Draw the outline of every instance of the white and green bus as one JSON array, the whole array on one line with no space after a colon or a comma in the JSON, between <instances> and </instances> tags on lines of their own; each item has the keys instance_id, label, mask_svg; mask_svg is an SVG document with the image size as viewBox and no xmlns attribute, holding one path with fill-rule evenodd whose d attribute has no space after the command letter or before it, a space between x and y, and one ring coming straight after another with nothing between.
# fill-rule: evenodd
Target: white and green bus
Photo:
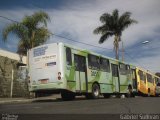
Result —
<instances>
[{"instance_id":1,"label":"white and green bus","mask_svg":"<svg viewBox=\"0 0 160 120\"><path fill-rule=\"evenodd\" d=\"M53 43L51 44L47 44L39 46L34 48L29 51L29 69L30 83L29 88L31 92L35 92L36 96L45 93L61 93L62 99L65 100L70 100L74 99L76 95L84 95L88 98L99 98L100 95L103 95L104 97L108 97L111 95L116 94L114 95L126 94L126 95L132 91L132 86L134 83L133 79L134 77L131 71L134 66L120 62L120 61L82 49L78 49L77 47L62 43Z\"/></svg>"}]
</instances>

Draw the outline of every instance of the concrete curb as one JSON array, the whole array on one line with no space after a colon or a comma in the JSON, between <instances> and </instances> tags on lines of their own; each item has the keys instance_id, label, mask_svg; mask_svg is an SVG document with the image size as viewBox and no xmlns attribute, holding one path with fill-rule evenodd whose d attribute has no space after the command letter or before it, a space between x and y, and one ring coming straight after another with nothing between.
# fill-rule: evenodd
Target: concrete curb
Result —
<instances>
[{"instance_id":1,"label":"concrete curb","mask_svg":"<svg viewBox=\"0 0 160 120\"><path fill-rule=\"evenodd\" d=\"M43 101L48 100L46 101L51 100L55 100L58 98L54 98L48 97L50 98L46 97L47 98L43 97L41 98L40 96L40 98L26 99L20 99L22 98L18 99L13 99L15 98L11 99L13 98L8 98L7 100L7 98L3 100L0 100L0 104L13 103L21 103L30 102Z\"/></svg>"},{"instance_id":2,"label":"concrete curb","mask_svg":"<svg viewBox=\"0 0 160 120\"><path fill-rule=\"evenodd\" d=\"M4 100L0 101L0 104L10 103L14 103L27 102L32 102L34 100L32 99L18 99L14 100L10 99L11 100Z\"/></svg>"}]
</instances>

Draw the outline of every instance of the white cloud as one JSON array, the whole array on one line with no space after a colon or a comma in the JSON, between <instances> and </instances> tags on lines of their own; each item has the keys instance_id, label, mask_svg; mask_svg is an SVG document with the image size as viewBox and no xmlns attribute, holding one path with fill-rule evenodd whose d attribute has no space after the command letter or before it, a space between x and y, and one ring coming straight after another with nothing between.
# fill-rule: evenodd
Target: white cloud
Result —
<instances>
[{"instance_id":1,"label":"white cloud","mask_svg":"<svg viewBox=\"0 0 160 120\"><path fill-rule=\"evenodd\" d=\"M154 56L150 57L151 56L147 57L143 57L145 58L141 57L137 63L137 61L133 62L135 65L140 66L143 68L144 68L154 73L159 72L160 64L159 59L160 61L160 56L156 56L152 57Z\"/></svg>"},{"instance_id":2,"label":"white cloud","mask_svg":"<svg viewBox=\"0 0 160 120\"><path fill-rule=\"evenodd\" d=\"M132 12L132 18L136 19L139 23L131 26L126 30L123 33L122 39L123 39L126 48L132 46L137 43L141 43L143 39L141 38L149 38L156 39L153 37L158 35L155 31L159 24L160 18L159 14L160 12L160 7L159 9L160 4L159 0L153 0L155 1L147 0L140 0L142 1L136 0L132 1L128 0L95 0L93 1L86 1L88 2L83 1L79 1L78 3L74 2L73 4L71 3L66 4L66 6L62 6L61 9L45 9L45 10L51 17L51 23L48 24L48 28L54 33L65 35L65 37L70 38L74 40L86 43L105 48L109 49L113 49L113 37L109 38L104 44L98 44L98 41L100 37L100 35L95 35L94 36L93 31L97 26L101 25L99 18L104 12L108 12L111 13L115 8L119 9L120 13L120 14L126 11L128 11ZM5 16L16 20L20 20L24 15L29 15L33 14L34 11L37 11L37 9L32 9L20 8L16 10L10 10L0 11L0 14ZM157 72L159 67L157 62L160 58L157 52L156 54L154 54L156 59L153 59L153 57L141 58L134 58L136 59L145 66L151 69L152 69L152 66L158 66L156 68ZM104 52L104 49L100 49L95 47L84 45L77 43L73 42L73 43L61 38L55 37L50 37L52 38L48 41L51 42L56 42L60 41L67 42L76 46L90 50L96 51L100 52L100 51ZM112 52L112 50L106 50L106 54ZM130 51L129 55L132 55L132 51ZM154 61L151 64L150 61ZM153 46L156 47L155 43Z\"/></svg>"}]
</instances>

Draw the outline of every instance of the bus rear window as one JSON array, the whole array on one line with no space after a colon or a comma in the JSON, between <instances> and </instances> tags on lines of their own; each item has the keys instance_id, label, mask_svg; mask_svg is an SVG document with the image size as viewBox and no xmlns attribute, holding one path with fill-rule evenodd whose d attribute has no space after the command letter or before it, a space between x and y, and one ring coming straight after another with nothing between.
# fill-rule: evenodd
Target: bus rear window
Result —
<instances>
[{"instance_id":1,"label":"bus rear window","mask_svg":"<svg viewBox=\"0 0 160 120\"><path fill-rule=\"evenodd\" d=\"M71 65L72 63L72 58L71 49L67 47L66 50L66 59L67 65Z\"/></svg>"}]
</instances>

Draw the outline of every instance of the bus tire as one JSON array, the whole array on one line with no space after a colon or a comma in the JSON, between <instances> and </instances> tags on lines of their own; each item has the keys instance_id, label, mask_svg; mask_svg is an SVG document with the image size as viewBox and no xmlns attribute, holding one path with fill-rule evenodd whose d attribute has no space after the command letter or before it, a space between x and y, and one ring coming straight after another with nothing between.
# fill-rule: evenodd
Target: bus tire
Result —
<instances>
[{"instance_id":1,"label":"bus tire","mask_svg":"<svg viewBox=\"0 0 160 120\"><path fill-rule=\"evenodd\" d=\"M110 94L105 93L103 94L104 98L110 98Z\"/></svg>"},{"instance_id":2,"label":"bus tire","mask_svg":"<svg viewBox=\"0 0 160 120\"><path fill-rule=\"evenodd\" d=\"M96 83L95 82L92 86L92 95L93 99L95 99L99 98L100 94L100 88L98 84Z\"/></svg>"},{"instance_id":3,"label":"bus tire","mask_svg":"<svg viewBox=\"0 0 160 120\"><path fill-rule=\"evenodd\" d=\"M88 93L85 95L86 99L93 99L92 93Z\"/></svg>"},{"instance_id":4,"label":"bus tire","mask_svg":"<svg viewBox=\"0 0 160 120\"><path fill-rule=\"evenodd\" d=\"M127 98L134 97L134 95L132 91L134 91L132 89L132 85L130 83L128 86L128 92L126 96Z\"/></svg>"},{"instance_id":5,"label":"bus tire","mask_svg":"<svg viewBox=\"0 0 160 120\"><path fill-rule=\"evenodd\" d=\"M151 96L150 92L150 88L148 88L148 92L147 96L150 97Z\"/></svg>"},{"instance_id":6,"label":"bus tire","mask_svg":"<svg viewBox=\"0 0 160 120\"><path fill-rule=\"evenodd\" d=\"M131 97L135 98L135 95L132 91Z\"/></svg>"},{"instance_id":7,"label":"bus tire","mask_svg":"<svg viewBox=\"0 0 160 120\"><path fill-rule=\"evenodd\" d=\"M155 97L159 97L159 94L155 93Z\"/></svg>"},{"instance_id":8,"label":"bus tire","mask_svg":"<svg viewBox=\"0 0 160 120\"><path fill-rule=\"evenodd\" d=\"M67 91L62 91L61 94L62 100L67 101L75 99L75 94L71 92Z\"/></svg>"},{"instance_id":9,"label":"bus tire","mask_svg":"<svg viewBox=\"0 0 160 120\"><path fill-rule=\"evenodd\" d=\"M129 93L125 94L126 98L128 98L133 97L134 99L135 95L132 91L131 93Z\"/></svg>"},{"instance_id":10,"label":"bus tire","mask_svg":"<svg viewBox=\"0 0 160 120\"><path fill-rule=\"evenodd\" d=\"M35 92L35 98L42 97L43 97L43 94L39 92Z\"/></svg>"},{"instance_id":11,"label":"bus tire","mask_svg":"<svg viewBox=\"0 0 160 120\"><path fill-rule=\"evenodd\" d=\"M121 98L121 94L120 93L116 93L115 96L117 98Z\"/></svg>"}]
</instances>

